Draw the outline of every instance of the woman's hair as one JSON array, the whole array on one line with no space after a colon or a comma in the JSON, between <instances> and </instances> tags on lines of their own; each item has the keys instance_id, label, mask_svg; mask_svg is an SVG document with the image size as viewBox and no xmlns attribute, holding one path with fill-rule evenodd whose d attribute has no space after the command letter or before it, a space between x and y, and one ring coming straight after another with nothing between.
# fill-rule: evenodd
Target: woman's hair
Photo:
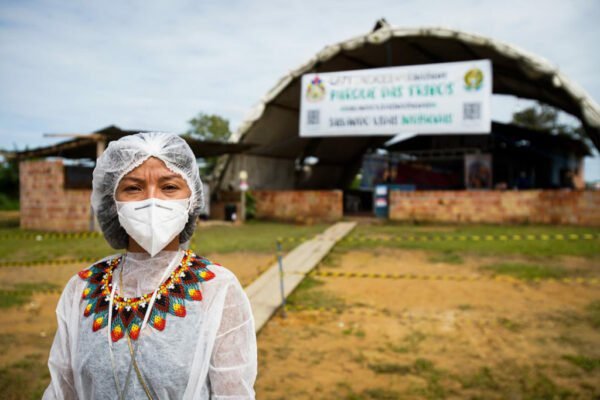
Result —
<instances>
[{"instance_id":1,"label":"woman's hair","mask_svg":"<svg viewBox=\"0 0 600 400\"><path fill-rule=\"evenodd\" d=\"M200 178L195 156L188 144L184 139L172 133L154 132L143 132L137 134L125 136L118 140L110 142L104 152L97 160L93 173L91 203L101 229L108 243L115 249L127 248L128 243L128 235L119 223L115 199L116 188L123 177L150 157L155 157L163 161L170 170L181 175L189 187L191 192L188 222L179 236L179 242L184 243L190 240L195 228L196 219L204 209L204 196L202 182Z\"/></svg>"}]
</instances>

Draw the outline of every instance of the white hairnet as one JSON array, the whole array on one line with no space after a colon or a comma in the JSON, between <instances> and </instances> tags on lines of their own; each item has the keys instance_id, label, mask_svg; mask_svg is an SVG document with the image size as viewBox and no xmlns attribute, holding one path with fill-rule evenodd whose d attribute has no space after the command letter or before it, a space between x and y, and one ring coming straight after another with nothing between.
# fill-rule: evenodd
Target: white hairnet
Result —
<instances>
[{"instance_id":1,"label":"white hairnet","mask_svg":"<svg viewBox=\"0 0 600 400\"><path fill-rule=\"evenodd\" d=\"M119 181L128 173L152 156L162 160L170 170L181 175L187 183L191 191L189 214L190 218L179 236L179 241L185 249L194 231L196 219L204 208L204 197L195 155L184 139L172 133L154 132L145 132L123 137L118 140L110 142L104 152L97 160L93 173L91 204L107 242L115 249L127 248L128 242L128 235L119 223L115 199L115 194Z\"/></svg>"}]
</instances>

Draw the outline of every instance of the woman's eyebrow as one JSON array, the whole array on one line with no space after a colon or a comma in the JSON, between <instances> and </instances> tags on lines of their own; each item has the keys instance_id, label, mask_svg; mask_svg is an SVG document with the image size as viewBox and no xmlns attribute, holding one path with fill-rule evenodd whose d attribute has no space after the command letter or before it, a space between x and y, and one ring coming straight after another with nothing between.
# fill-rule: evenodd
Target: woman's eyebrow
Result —
<instances>
[{"instance_id":1,"label":"woman's eyebrow","mask_svg":"<svg viewBox=\"0 0 600 400\"><path fill-rule=\"evenodd\" d=\"M141 183L142 183L146 180L140 178L132 177L123 177L121 180L121 181L130 180Z\"/></svg>"},{"instance_id":2,"label":"woman's eyebrow","mask_svg":"<svg viewBox=\"0 0 600 400\"><path fill-rule=\"evenodd\" d=\"M165 175L160 177L159 180L160 181L174 179L184 179L178 174L173 174L169 175Z\"/></svg>"}]
</instances>

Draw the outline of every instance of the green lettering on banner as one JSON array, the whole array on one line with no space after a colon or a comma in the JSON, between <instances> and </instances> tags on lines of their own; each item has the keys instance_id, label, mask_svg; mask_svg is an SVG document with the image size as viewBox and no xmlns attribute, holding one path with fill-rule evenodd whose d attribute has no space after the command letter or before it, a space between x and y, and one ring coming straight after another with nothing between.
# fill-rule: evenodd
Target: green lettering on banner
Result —
<instances>
[{"instance_id":1,"label":"green lettering on banner","mask_svg":"<svg viewBox=\"0 0 600 400\"><path fill-rule=\"evenodd\" d=\"M342 101L353 100L365 100L370 99L372 100L376 98L375 88L353 88L332 90L330 93L330 100L333 101L338 100Z\"/></svg>"},{"instance_id":2,"label":"green lettering on banner","mask_svg":"<svg viewBox=\"0 0 600 400\"><path fill-rule=\"evenodd\" d=\"M386 98L399 98L403 96L403 87L401 86L396 86L392 87L382 87L381 90L381 97L385 99Z\"/></svg>"},{"instance_id":3,"label":"green lettering on banner","mask_svg":"<svg viewBox=\"0 0 600 400\"><path fill-rule=\"evenodd\" d=\"M443 124L452 124L452 114L419 114L415 115L403 115L400 122L404 125L419 125L428 124L432 125Z\"/></svg>"},{"instance_id":4,"label":"green lettering on banner","mask_svg":"<svg viewBox=\"0 0 600 400\"><path fill-rule=\"evenodd\" d=\"M440 83L438 84L413 84L409 85L408 90L410 97L432 97L449 96L454 93L453 83Z\"/></svg>"}]
</instances>

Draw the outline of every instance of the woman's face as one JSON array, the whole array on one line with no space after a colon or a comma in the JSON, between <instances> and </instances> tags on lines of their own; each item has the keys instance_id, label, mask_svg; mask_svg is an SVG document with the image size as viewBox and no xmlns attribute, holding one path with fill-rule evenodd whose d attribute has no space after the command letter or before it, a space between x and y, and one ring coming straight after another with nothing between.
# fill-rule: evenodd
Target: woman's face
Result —
<instances>
[{"instance_id":1,"label":"woman's face","mask_svg":"<svg viewBox=\"0 0 600 400\"><path fill-rule=\"evenodd\" d=\"M131 171L122 178L119 183L116 190L115 197L117 201L138 201L150 198L156 198L165 200L184 199L191 196L191 191L186 182L180 175L168 169L162 160L154 157L150 157L139 166Z\"/></svg>"}]
</instances>

